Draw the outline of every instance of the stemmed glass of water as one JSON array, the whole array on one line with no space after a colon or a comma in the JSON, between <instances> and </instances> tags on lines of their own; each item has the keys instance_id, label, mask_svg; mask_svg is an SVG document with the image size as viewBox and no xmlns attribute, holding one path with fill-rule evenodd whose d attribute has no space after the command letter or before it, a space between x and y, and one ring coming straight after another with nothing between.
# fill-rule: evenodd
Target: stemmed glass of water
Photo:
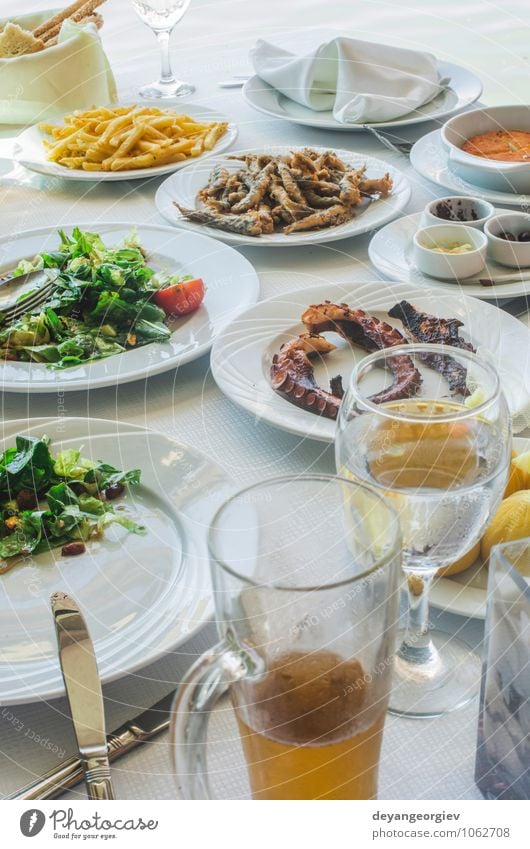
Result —
<instances>
[{"instance_id":1,"label":"stemmed glass of water","mask_svg":"<svg viewBox=\"0 0 530 849\"><path fill-rule=\"evenodd\" d=\"M161 76L158 81L142 87L139 91L140 95L148 99L173 98L186 96L195 92L195 87L174 77L171 67L169 48L170 37L172 30L185 14L191 0L132 0L132 5L140 18L156 35L160 45L161 61Z\"/></svg>"},{"instance_id":2,"label":"stemmed glass of water","mask_svg":"<svg viewBox=\"0 0 530 849\"><path fill-rule=\"evenodd\" d=\"M429 619L429 592L438 568L449 565L465 554L482 535L504 492L511 453L511 420L495 368L471 352L444 346L413 344L399 346L369 355L356 366L340 410L336 442L337 471L342 476L370 484L391 501L399 514L403 539L402 565L406 576L409 604L408 627L400 636L401 646L395 659L390 711L398 714L419 717L437 716L464 705L479 692L480 660L470 648L456 636L432 628ZM416 369L415 385L409 384L412 397L395 399L376 404L373 397L412 369ZM454 389L449 389L448 376Z\"/></svg>"}]
</instances>

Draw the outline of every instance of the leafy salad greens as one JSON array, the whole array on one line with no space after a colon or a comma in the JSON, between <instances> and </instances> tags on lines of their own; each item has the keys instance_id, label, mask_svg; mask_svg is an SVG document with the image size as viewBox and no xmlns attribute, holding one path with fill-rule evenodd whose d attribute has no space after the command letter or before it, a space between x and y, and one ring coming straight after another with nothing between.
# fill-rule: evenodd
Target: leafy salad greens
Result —
<instances>
[{"instance_id":1,"label":"leafy salad greens","mask_svg":"<svg viewBox=\"0 0 530 849\"><path fill-rule=\"evenodd\" d=\"M52 368L65 368L114 355L153 342L166 342L172 334L165 321L166 313L151 300L160 288L189 278L156 272L147 265L144 252L133 234L121 247L107 248L99 235L73 228L71 238L59 229L60 243L56 251L40 253L33 261L22 260L13 274L20 275L45 268L60 268L55 288L46 302L22 317L8 324L0 317L0 353L9 360L32 361L49 364Z\"/></svg>"},{"instance_id":2,"label":"leafy salad greens","mask_svg":"<svg viewBox=\"0 0 530 849\"><path fill-rule=\"evenodd\" d=\"M140 481L141 470L121 471L108 464L83 458L78 450L68 449L52 458L47 437L17 436L15 446L8 448L0 458L0 507L2 514L0 531L0 572L6 572L13 564L10 559L68 545L75 541L83 543L93 537L101 536L105 527L114 523L122 526L132 533L145 534L145 528L126 516L115 511L112 501L124 493L126 485L137 485ZM82 553L85 545L78 545L77 549L63 553Z\"/></svg>"}]
</instances>

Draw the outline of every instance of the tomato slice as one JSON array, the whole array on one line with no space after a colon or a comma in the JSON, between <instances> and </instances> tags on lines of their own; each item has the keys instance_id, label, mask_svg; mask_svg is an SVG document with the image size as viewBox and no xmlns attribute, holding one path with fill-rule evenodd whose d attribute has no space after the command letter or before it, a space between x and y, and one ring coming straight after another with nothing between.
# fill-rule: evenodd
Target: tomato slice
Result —
<instances>
[{"instance_id":1,"label":"tomato slice","mask_svg":"<svg viewBox=\"0 0 530 849\"><path fill-rule=\"evenodd\" d=\"M203 301L205 294L205 288L203 280L200 278L193 279L184 281L173 284L159 290L153 295L153 299L156 304L164 310L167 315L183 316L197 310Z\"/></svg>"}]
</instances>

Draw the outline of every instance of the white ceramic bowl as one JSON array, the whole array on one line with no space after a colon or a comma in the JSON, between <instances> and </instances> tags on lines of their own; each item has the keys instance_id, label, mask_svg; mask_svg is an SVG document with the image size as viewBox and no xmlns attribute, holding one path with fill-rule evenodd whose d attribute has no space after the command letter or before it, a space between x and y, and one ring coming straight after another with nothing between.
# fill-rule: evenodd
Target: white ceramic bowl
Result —
<instances>
[{"instance_id":1,"label":"white ceramic bowl","mask_svg":"<svg viewBox=\"0 0 530 849\"><path fill-rule=\"evenodd\" d=\"M486 221L495 215L495 209L492 204L482 199L462 196L448 196L433 200L425 206L421 221L423 227L434 225L449 224L463 225L477 229L483 229Z\"/></svg>"},{"instance_id":2,"label":"white ceramic bowl","mask_svg":"<svg viewBox=\"0 0 530 849\"><path fill-rule=\"evenodd\" d=\"M493 131L504 130L518 130L530 132L530 105L514 105L476 109L456 116L448 120L441 129L442 140L449 152L450 166L458 175L471 184L496 191L521 193L530 191L530 162L502 162L468 154L462 150L462 145L473 136Z\"/></svg>"},{"instance_id":3,"label":"white ceramic bowl","mask_svg":"<svg viewBox=\"0 0 530 849\"><path fill-rule=\"evenodd\" d=\"M522 231L530 231L530 214L519 212L515 212L496 215L485 224L485 233L488 239L488 253L490 257L500 264L511 267L521 268L530 266L530 242L509 241L499 236L501 232L510 233L517 237Z\"/></svg>"},{"instance_id":4,"label":"white ceramic bowl","mask_svg":"<svg viewBox=\"0 0 530 849\"><path fill-rule=\"evenodd\" d=\"M460 224L440 224L419 229L415 234L413 240L413 253L416 266L424 274L437 278L458 281L479 273L484 267L486 259L487 245L487 239L482 231ZM450 254L439 252L433 249L437 246L449 245L455 243L469 243L473 249L461 254Z\"/></svg>"}]
</instances>

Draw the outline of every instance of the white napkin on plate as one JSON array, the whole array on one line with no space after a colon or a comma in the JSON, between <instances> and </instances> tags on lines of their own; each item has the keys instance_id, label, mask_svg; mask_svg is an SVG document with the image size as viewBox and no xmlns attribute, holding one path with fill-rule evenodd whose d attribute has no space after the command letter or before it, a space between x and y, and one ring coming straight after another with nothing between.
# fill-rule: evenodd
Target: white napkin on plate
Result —
<instances>
[{"instance_id":1,"label":"white napkin on plate","mask_svg":"<svg viewBox=\"0 0 530 849\"><path fill-rule=\"evenodd\" d=\"M430 53L383 45L347 37L336 37L301 57L261 39L249 53L256 74L287 97L315 111L333 111L334 118L342 124L391 121L405 115L429 101L441 91L440 78L436 58Z\"/></svg>"}]
</instances>

